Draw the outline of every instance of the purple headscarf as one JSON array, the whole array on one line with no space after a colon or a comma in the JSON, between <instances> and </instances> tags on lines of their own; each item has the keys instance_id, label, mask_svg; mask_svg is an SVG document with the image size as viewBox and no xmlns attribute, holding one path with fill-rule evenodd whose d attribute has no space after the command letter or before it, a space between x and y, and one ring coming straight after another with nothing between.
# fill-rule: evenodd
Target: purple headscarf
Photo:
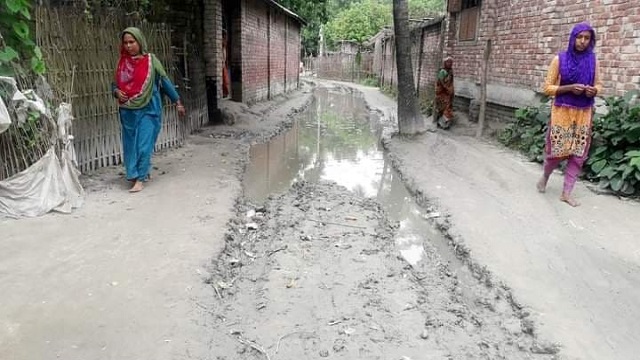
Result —
<instances>
[{"instance_id":1,"label":"purple headscarf","mask_svg":"<svg viewBox=\"0 0 640 360\"><path fill-rule=\"evenodd\" d=\"M596 58L594 51L596 43L596 38L594 29L588 23L580 23L575 25L571 33L567 50L559 54L559 62L561 81L560 85L579 84L594 86L595 82ZM594 98L587 97L585 94L577 95L570 93L566 93L555 96L555 106L566 106L578 108L588 108L593 106L594 102ZM576 38L583 31L591 31L591 41L588 47L584 51L580 52L575 49Z\"/></svg>"}]
</instances>

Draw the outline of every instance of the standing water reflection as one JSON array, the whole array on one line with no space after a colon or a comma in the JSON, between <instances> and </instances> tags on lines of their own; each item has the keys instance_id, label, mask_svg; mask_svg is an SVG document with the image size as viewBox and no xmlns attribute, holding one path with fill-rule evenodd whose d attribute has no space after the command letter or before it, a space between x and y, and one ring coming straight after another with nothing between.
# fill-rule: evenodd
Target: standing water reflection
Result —
<instances>
[{"instance_id":1,"label":"standing water reflection","mask_svg":"<svg viewBox=\"0 0 640 360\"><path fill-rule=\"evenodd\" d=\"M252 146L250 152L251 160L245 176L245 196L252 201L262 202L270 195L284 192L296 181L317 182L321 180L333 181L364 197L376 198L392 220L398 221L400 225L396 239L401 253L408 262L414 264L421 260L424 254L423 243L426 236L440 236L424 218L423 210L414 202L398 175L391 167L385 156L379 140L383 129L378 116L369 110L362 96L346 90L322 88L316 89L313 103L294 123L292 129L267 143Z\"/></svg>"}]
</instances>

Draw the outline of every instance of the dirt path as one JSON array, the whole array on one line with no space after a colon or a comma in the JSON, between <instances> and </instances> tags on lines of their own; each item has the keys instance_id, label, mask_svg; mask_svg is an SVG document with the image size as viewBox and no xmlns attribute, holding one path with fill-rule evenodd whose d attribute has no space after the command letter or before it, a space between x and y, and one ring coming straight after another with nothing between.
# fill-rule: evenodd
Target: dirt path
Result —
<instances>
[{"instance_id":1,"label":"dirt path","mask_svg":"<svg viewBox=\"0 0 640 360\"><path fill-rule=\"evenodd\" d=\"M236 127L220 126L204 129L203 133L191 137L184 147L168 151L155 157L152 183L140 194L129 194L120 168L109 168L82 179L88 192L84 207L69 216L53 214L40 218L17 220L0 219L0 359L15 360L51 359L79 360L98 359L138 360L210 359L214 350L210 311L214 307L215 291L207 283L211 262L223 249L226 224L235 213L234 204L241 195L241 178L251 141L280 132L292 110L303 107L309 96L300 93L290 100L285 98L254 107L255 114L267 114L254 123L246 109L240 109Z\"/></svg>"},{"instance_id":2,"label":"dirt path","mask_svg":"<svg viewBox=\"0 0 640 360\"><path fill-rule=\"evenodd\" d=\"M390 157L422 204L449 214L435 222L473 267L471 279L458 277L443 256L445 250L425 241L423 259L412 266L401 257L396 242L404 224L391 218L376 202L329 182L301 183L257 206L242 199L241 177L248 158L250 143L266 141L289 125L288 113L308 105L308 88L294 97L248 108L230 104L237 124L207 129L189 140L188 146L157 156L153 182L141 194L129 195L117 169L108 169L86 180L89 191L85 207L71 216L52 215L37 219L14 221L0 220L0 359L51 359L291 359L341 358L346 359L633 359L637 352L640 249L633 239L640 206L613 198L593 195L581 186L577 193L584 206L573 210L555 199L560 179L554 176L547 196L535 193L533 184L539 169L504 150L460 136L432 132L413 142L387 141ZM370 106L385 120L393 117L395 103L374 89L359 87ZM558 357L555 340L565 346Z\"/></svg>"},{"instance_id":3,"label":"dirt path","mask_svg":"<svg viewBox=\"0 0 640 360\"><path fill-rule=\"evenodd\" d=\"M240 195L236 151L234 143L206 138L193 138L188 146L156 157L153 181L142 193L130 195L118 169L108 169L86 180L88 193L84 207L72 215L51 215L41 218L1 222L0 267L0 358L13 360L42 359L172 359L205 358L210 351L211 334L205 310L210 308L215 292L205 284L211 257L221 249L222 241L218 231L232 214L235 197Z\"/></svg>"},{"instance_id":4,"label":"dirt path","mask_svg":"<svg viewBox=\"0 0 640 360\"><path fill-rule=\"evenodd\" d=\"M211 281L219 296L220 305L214 310L218 359L432 359L551 359L552 355L534 354L554 352L535 343L526 314L512 309L507 293L495 288L489 289L479 282L464 293L458 282L433 246L426 245L424 259L412 267L400 255L395 246L396 232L401 224L390 222L376 201L361 197L334 183L309 184L298 183L289 191L268 201L264 207L255 208L248 204L242 207L226 238L227 245Z\"/></svg>"},{"instance_id":5,"label":"dirt path","mask_svg":"<svg viewBox=\"0 0 640 360\"><path fill-rule=\"evenodd\" d=\"M516 299L526 306L545 341L558 341L563 345L562 356L571 359L636 359L640 346L637 341L640 336L640 247L638 242L637 223L640 218L640 204L590 192L582 183L576 187L576 196L583 206L573 209L558 201L562 180L560 173L553 175L546 195L535 192L535 181L540 175L540 166L530 163L500 147L478 142L471 138L439 132L428 134L410 142L394 139L386 143L392 158L413 192L450 215L448 233L460 247L469 250L471 261L486 267L495 278L511 287ZM394 102L373 89L359 87L371 105L385 111L395 106Z\"/></svg>"}]
</instances>

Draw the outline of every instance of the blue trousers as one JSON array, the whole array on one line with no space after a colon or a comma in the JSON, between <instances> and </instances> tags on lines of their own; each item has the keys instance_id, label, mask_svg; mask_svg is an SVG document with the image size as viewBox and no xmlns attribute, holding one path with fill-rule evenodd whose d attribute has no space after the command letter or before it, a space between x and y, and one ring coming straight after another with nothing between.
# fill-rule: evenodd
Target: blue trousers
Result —
<instances>
[{"instance_id":1,"label":"blue trousers","mask_svg":"<svg viewBox=\"0 0 640 360\"><path fill-rule=\"evenodd\" d=\"M138 110L120 109L120 116L122 128L122 139L124 158L124 163L127 179L132 181L134 180L145 181L148 179L151 165L151 158L154 151L156 141L161 129L161 117L144 110Z\"/></svg>"}]
</instances>

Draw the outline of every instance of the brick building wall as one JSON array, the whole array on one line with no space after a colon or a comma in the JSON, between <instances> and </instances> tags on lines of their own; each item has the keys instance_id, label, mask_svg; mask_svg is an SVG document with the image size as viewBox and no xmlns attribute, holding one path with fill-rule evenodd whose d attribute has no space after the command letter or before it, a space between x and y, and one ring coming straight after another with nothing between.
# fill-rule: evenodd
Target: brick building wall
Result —
<instances>
[{"instance_id":1,"label":"brick building wall","mask_svg":"<svg viewBox=\"0 0 640 360\"><path fill-rule=\"evenodd\" d=\"M229 70L230 82L231 99L238 102L242 102L243 86L242 78L243 64L242 52L243 44L242 28L243 20L241 2L233 4L227 1L223 8L227 36L227 55L226 64ZM219 60L221 65L219 70L221 73L225 62L224 55L220 51ZM220 95L224 94L221 90ZM220 36L222 40L222 33Z\"/></svg>"},{"instance_id":2,"label":"brick building wall","mask_svg":"<svg viewBox=\"0 0 640 360\"><path fill-rule=\"evenodd\" d=\"M412 43L412 60L415 84L419 93L430 96L434 93L435 80L436 72L440 67L442 56L443 41L442 36L442 19L430 22L414 30L411 35ZM386 86L397 87L397 72L395 54L395 40L391 32L389 35L378 38L373 45L374 49L374 68L382 86Z\"/></svg>"},{"instance_id":3,"label":"brick building wall","mask_svg":"<svg viewBox=\"0 0 640 360\"><path fill-rule=\"evenodd\" d=\"M271 76L270 81L270 96L276 96L285 92L285 79L287 60L286 55L287 27L287 18L283 13L274 11L271 14L271 32L269 44L270 68L270 72Z\"/></svg>"},{"instance_id":4,"label":"brick building wall","mask_svg":"<svg viewBox=\"0 0 640 360\"><path fill-rule=\"evenodd\" d=\"M179 91L181 95L186 91L192 92L195 94L205 94L205 68L203 54L197 50L203 47L203 37L200 31L195 30L201 28L204 20L202 5L194 1L181 1L173 0L170 2L171 8L171 13L162 13L151 21L167 23L171 26L171 44L174 48L174 55L175 59L173 64L165 64L165 67L173 67L169 70L177 70L175 81L179 87ZM216 13L220 13L220 3L215 4Z\"/></svg>"},{"instance_id":5,"label":"brick building wall","mask_svg":"<svg viewBox=\"0 0 640 360\"><path fill-rule=\"evenodd\" d=\"M421 66L419 74L419 94L432 97L435 92L435 84L437 71L440 69L442 61L442 43L441 34L442 22L428 27L423 28L421 32L422 44Z\"/></svg>"},{"instance_id":6,"label":"brick building wall","mask_svg":"<svg viewBox=\"0 0 640 360\"><path fill-rule=\"evenodd\" d=\"M596 30L598 43L596 49L601 68L604 85L604 96L621 95L628 90L637 89L640 81L637 65L640 60L640 8L635 0L579 0L573 1L549 0L525 0L505 2L498 0L482 0L476 38L470 41L458 41L461 18L461 12L451 13L446 51L454 56L455 63L457 95L478 98L478 85L485 40L492 38L488 92L489 101L504 106L519 107L532 103L541 87L548 65L555 54L565 49L571 29L577 22L588 21Z\"/></svg>"},{"instance_id":7,"label":"brick building wall","mask_svg":"<svg viewBox=\"0 0 640 360\"><path fill-rule=\"evenodd\" d=\"M167 0L167 8L157 10L148 16L150 22L169 24L171 31L171 43L174 57L173 62L164 64L167 69L171 74L181 98L189 110L186 122L188 131L194 129L209 121L209 109L207 101L206 69L204 49L204 45L206 36L203 32L205 22L212 22L214 31L218 30L214 28L219 22L222 7L220 2L214 2L212 7L208 8L209 21L205 21L205 10L202 2L195 0ZM218 85L220 81L220 71L216 71L213 79ZM214 50L218 43L218 39L214 36L208 43L213 42Z\"/></svg>"},{"instance_id":8,"label":"brick building wall","mask_svg":"<svg viewBox=\"0 0 640 360\"><path fill-rule=\"evenodd\" d=\"M242 102L249 103L267 99L269 95L269 36L275 36L269 33L269 7L265 2L258 0L242 0L241 44L242 60Z\"/></svg>"},{"instance_id":9,"label":"brick building wall","mask_svg":"<svg viewBox=\"0 0 640 360\"><path fill-rule=\"evenodd\" d=\"M301 29L292 19L287 19L288 23L287 28L287 47L286 51L287 55L286 78L286 91L297 89L299 85L300 69L300 63L302 54L301 43Z\"/></svg>"},{"instance_id":10,"label":"brick building wall","mask_svg":"<svg viewBox=\"0 0 640 360\"><path fill-rule=\"evenodd\" d=\"M241 62L242 66L241 71L241 102L252 103L272 98L294 89L298 89L298 72L300 59L301 29L301 24L277 8L268 4L262 0L242 0L240 29L241 45L233 51L241 51Z\"/></svg>"}]
</instances>

